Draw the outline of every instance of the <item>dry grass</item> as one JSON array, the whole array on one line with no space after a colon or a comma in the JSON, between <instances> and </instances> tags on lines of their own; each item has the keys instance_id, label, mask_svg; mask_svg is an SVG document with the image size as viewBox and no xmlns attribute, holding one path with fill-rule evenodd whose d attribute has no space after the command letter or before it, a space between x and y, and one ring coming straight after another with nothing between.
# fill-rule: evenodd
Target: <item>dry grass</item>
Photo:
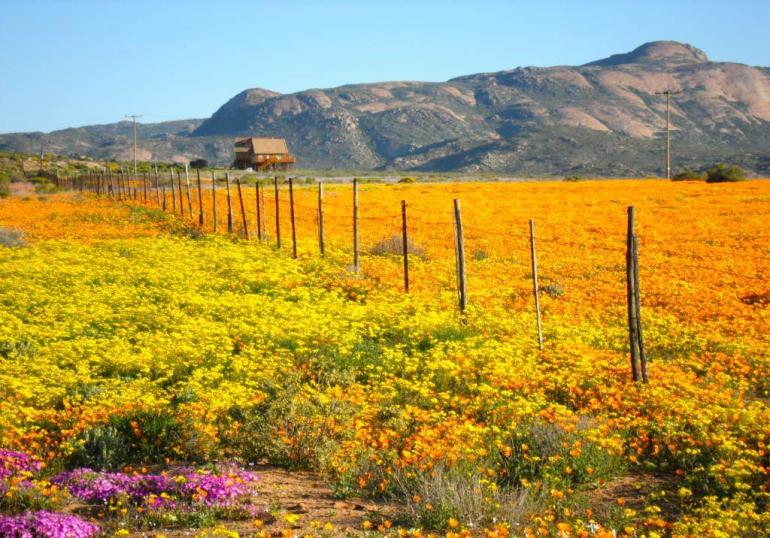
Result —
<instances>
[{"instance_id":1,"label":"dry grass","mask_svg":"<svg viewBox=\"0 0 770 538\"><path fill-rule=\"evenodd\" d=\"M393 236L380 240L369 249L369 253L377 256L402 255L403 251L403 242L402 237L398 235ZM422 259L426 259L425 249L421 246L408 239L407 246L407 250L409 254L418 257Z\"/></svg>"},{"instance_id":2,"label":"dry grass","mask_svg":"<svg viewBox=\"0 0 770 538\"><path fill-rule=\"evenodd\" d=\"M0 227L0 245L7 247L23 247L27 246L27 243L22 232L19 230L10 228Z\"/></svg>"}]
</instances>

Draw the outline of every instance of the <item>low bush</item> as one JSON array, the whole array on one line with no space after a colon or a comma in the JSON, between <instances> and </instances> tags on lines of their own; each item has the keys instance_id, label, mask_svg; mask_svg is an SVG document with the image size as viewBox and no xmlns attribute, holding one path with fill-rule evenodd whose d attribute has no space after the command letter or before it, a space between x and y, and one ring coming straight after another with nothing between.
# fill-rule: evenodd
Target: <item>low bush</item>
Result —
<instances>
[{"instance_id":1,"label":"low bush","mask_svg":"<svg viewBox=\"0 0 770 538\"><path fill-rule=\"evenodd\" d=\"M745 179L745 173L740 167L733 165L728 165L725 163L717 163L715 166L707 170L706 175L706 183L733 182L741 181Z\"/></svg>"},{"instance_id":2,"label":"low bush","mask_svg":"<svg viewBox=\"0 0 770 538\"><path fill-rule=\"evenodd\" d=\"M99 425L84 431L78 436L73 452L69 455L68 464L75 467L86 467L103 470L114 470L130 464L158 464L167 461L201 461L205 451L194 428L185 420L166 411L160 410L140 410L124 415L112 416L106 424Z\"/></svg>"},{"instance_id":3,"label":"low bush","mask_svg":"<svg viewBox=\"0 0 770 538\"><path fill-rule=\"evenodd\" d=\"M383 239L378 242L369 249L369 253L377 256L402 255L403 251L403 238L397 234L388 238ZM407 241L407 252L412 255L422 259L426 259L425 250L423 247L409 240Z\"/></svg>"},{"instance_id":4,"label":"low bush","mask_svg":"<svg viewBox=\"0 0 770 538\"><path fill-rule=\"evenodd\" d=\"M412 177L401 177L398 182L401 183L414 183L417 181L416 178Z\"/></svg>"},{"instance_id":5,"label":"low bush","mask_svg":"<svg viewBox=\"0 0 770 538\"><path fill-rule=\"evenodd\" d=\"M690 169L685 169L673 176L672 181L701 180L705 179L704 174L694 171Z\"/></svg>"},{"instance_id":6,"label":"low bush","mask_svg":"<svg viewBox=\"0 0 770 538\"><path fill-rule=\"evenodd\" d=\"M7 247L23 247L27 246L27 243L22 232L19 230L0 227L0 245Z\"/></svg>"}]
</instances>

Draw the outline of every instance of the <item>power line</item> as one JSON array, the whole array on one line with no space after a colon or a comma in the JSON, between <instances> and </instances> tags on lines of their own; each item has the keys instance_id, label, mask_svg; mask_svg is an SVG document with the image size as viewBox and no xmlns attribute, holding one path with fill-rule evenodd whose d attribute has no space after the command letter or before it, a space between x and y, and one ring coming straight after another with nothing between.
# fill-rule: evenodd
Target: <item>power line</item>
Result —
<instances>
[{"instance_id":1,"label":"power line","mask_svg":"<svg viewBox=\"0 0 770 538\"><path fill-rule=\"evenodd\" d=\"M134 177L138 176L137 175L137 127L136 122L137 118L141 118L143 115L127 114L124 117L132 119L133 125L133 165Z\"/></svg>"},{"instance_id":2,"label":"power line","mask_svg":"<svg viewBox=\"0 0 770 538\"><path fill-rule=\"evenodd\" d=\"M656 92L656 95L666 95L666 161L665 165L666 173L666 178L670 180L671 178L671 155L670 132L670 125L671 121L670 114L670 107L671 95L674 95L684 93L681 91L674 91L667 89L661 92Z\"/></svg>"}]
</instances>

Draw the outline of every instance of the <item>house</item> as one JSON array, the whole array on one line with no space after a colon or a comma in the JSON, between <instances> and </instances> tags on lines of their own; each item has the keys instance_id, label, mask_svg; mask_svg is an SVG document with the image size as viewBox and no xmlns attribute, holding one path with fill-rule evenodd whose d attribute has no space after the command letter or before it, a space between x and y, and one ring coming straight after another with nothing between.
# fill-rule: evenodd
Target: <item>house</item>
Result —
<instances>
[{"instance_id":1,"label":"house","mask_svg":"<svg viewBox=\"0 0 770 538\"><path fill-rule=\"evenodd\" d=\"M248 137L235 140L235 156L234 167L238 169L251 168L256 171L281 169L285 170L297 160L289 153L285 139L273 138L262 138Z\"/></svg>"}]
</instances>

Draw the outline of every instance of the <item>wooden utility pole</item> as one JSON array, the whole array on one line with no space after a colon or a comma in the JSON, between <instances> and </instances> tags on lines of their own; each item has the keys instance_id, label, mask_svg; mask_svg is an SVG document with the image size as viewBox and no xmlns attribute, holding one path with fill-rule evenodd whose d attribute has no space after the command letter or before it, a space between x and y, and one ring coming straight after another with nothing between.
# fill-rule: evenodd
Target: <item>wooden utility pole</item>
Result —
<instances>
[{"instance_id":1,"label":"wooden utility pole","mask_svg":"<svg viewBox=\"0 0 770 538\"><path fill-rule=\"evenodd\" d=\"M227 207L228 211L227 220L227 229L229 234L233 233L233 213L232 206L231 193L229 173L227 171L225 175L226 181L226 187Z\"/></svg>"},{"instance_id":2,"label":"wooden utility pole","mask_svg":"<svg viewBox=\"0 0 770 538\"><path fill-rule=\"evenodd\" d=\"M297 248L296 233L295 212L294 199L293 178L289 178L290 211L291 226L292 234L292 252L293 258L297 259Z\"/></svg>"},{"instance_id":3,"label":"wooden utility pole","mask_svg":"<svg viewBox=\"0 0 770 538\"><path fill-rule=\"evenodd\" d=\"M408 250L408 241L407 218L407 204L405 200L401 200L402 224L402 249L403 261L404 285L405 293L409 293L410 290L409 285L409 273Z\"/></svg>"},{"instance_id":4,"label":"wooden utility pole","mask_svg":"<svg viewBox=\"0 0 770 538\"><path fill-rule=\"evenodd\" d=\"M360 267L359 236L359 195L358 182L357 178L353 178L353 238L354 260L354 271L358 274Z\"/></svg>"},{"instance_id":5,"label":"wooden utility pole","mask_svg":"<svg viewBox=\"0 0 770 538\"><path fill-rule=\"evenodd\" d=\"M670 136L671 116L670 111L671 95L681 94L683 91L673 91L669 89L661 92L656 92L656 95L666 95L666 151L665 164L666 178L670 180L672 178L671 157L671 143Z\"/></svg>"},{"instance_id":6,"label":"wooden utility pole","mask_svg":"<svg viewBox=\"0 0 770 538\"><path fill-rule=\"evenodd\" d=\"M466 272L466 268L464 248L464 239L462 221L460 199L454 199L455 242L456 252L456 262L459 298L459 307L462 315L464 315L467 305Z\"/></svg>"},{"instance_id":7,"label":"wooden utility pole","mask_svg":"<svg viewBox=\"0 0 770 538\"><path fill-rule=\"evenodd\" d=\"M648 377L646 359L644 348L642 330L639 277L637 239L634 231L635 223L635 215L634 206L629 206L628 211L627 248L626 262L628 317L629 341L631 361L632 377L635 382L648 383Z\"/></svg>"},{"instance_id":8,"label":"wooden utility pole","mask_svg":"<svg viewBox=\"0 0 770 538\"><path fill-rule=\"evenodd\" d=\"M137 125L136 120L142 117L142 115L128 114L124 116L131 119L133 123L133 171L135 177L137 174Z\"/></svg>"},{"instance_id":9,"label":"wooden utility pole","mask_svg":"<svg viewBox=\"0 0 770 538\"><path fill-rule=\"evenodd\" d=\"M324 220L324 213L323 202L324 192L323 183L319 181L318 188L318 231L319 249L321 257L325 257L325 243Z\"/></svg>"},{"instance_id":10,"label":"wooden utility pole","mask_svg":"<svg viewBox=\"0 0 770 538\"><path fill-rule=\"evenodd\" d=\"M236 178L237 189L241 211L242 221L243 234L245 239L249 241L249 235L247 221L246 212L242 192L240 178Z\"/></svg>"},{"instance_id":11,"label":"wooden utility pole","mask_svg":"<svg viewBox=\"0 0 770 538\"><path fill-rule=\"evenodd\" d=\"M281 247L280 222L280 214L279 193L278 176L274 176L274 181L275 208L275 217L276 239L276 245L279 250Z\"/></svg>"},{"instance_id":12,"label":"wooden utility pole","mask_svg":"<svg viewBox=\"0 0 770 538\"><path fill-rule=\"evenodd\" d=\"M536 252L534 223L534 219L529 220L530 236L531 259L533 286L533 290L535 302L537 328L538 342L539 349L543 351L543 340L541 319L539 295L538 268Z\"/></svg>"}]
</instances>

